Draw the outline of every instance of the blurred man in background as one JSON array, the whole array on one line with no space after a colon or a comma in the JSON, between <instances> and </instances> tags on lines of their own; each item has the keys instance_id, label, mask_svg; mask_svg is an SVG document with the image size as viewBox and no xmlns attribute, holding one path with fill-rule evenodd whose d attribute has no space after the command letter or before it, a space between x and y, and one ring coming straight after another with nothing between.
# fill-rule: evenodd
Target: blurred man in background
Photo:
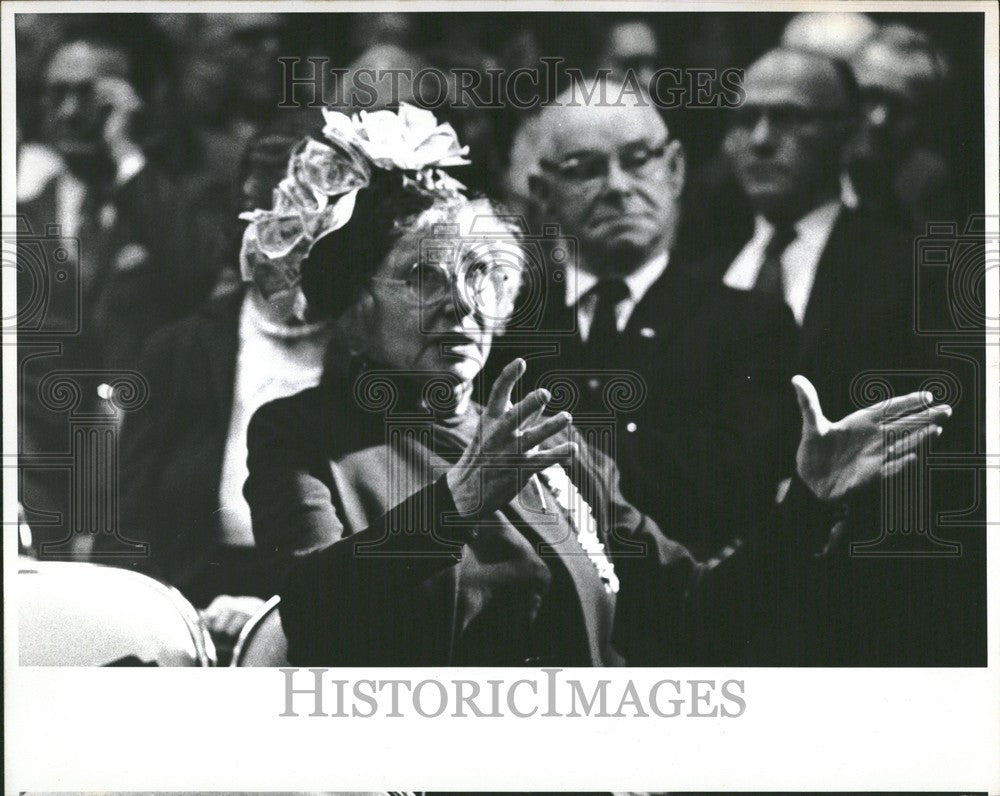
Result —
<instances>
[{"instance_id":1,"label":"blurred man in background","mask_svg":"<svg viewBox=\"0 0 1000 796\"><path fill-rule=\"evenodd\" d=\"M277 59L283 55L286 25L283 16L275 13L229 14L204 14L196 45L196 62L199 66L184 87L189 98L203 115L204 124L198 126L199 142L203 150L203 161L213 175L230 181L234 178L241 153L253 134L276 115L281 98L283 73Z\"/></svg>"},{"instance_id":2,"label":"blurred man in background","mask_svg":"<svg viewBox=\"0 0 1000 796\"><path fill-rule=\"evenodd\" d=\"M934 145L934 132L942 123L943 102L950 72L947 60L926 34L899 23L884 27L858 50L850 62L861 88L862 108L860 135L850 155L849 171L863 211L884 222L894 224L913 234L924 233L927 221L952 219L955 211L955 198L948 164Z\"/></svg>"},{"instance_id":3,"label":"blurred man in background","mask_svg":"<svg viewBox=\"0 0 1000 796\"><path fill-rule=\"evenodd\" d=\"M878 24L867 14L848 12L808 12L795 15L787 24L782 35L781 43L785 48L809 51L829 57L848 60L854 56L863 45L878 32Z\"/></svg>"},{"instance_id":4,"label":"blurred man in background","mask_svg":"<svg viewBox=\"0 0 1000 796\"><path fill-rule=\"evenodd\" d=\"M649 22L640 16L623 18L613 23L605 32L604 41L595 61L595 69L608 69L610 77L618 81L626 81L626 75L631 73L643 88L648 89L657 69L665 65L663 56L655 32Z\"/></svg>"},{"instance_id":5,"label":"blurred man in background","mask_svg":"<svg viewBox=\"0 0 1000 796\"><path fill-rule=\"evenodd\" d=\"M855 130L858 108L857 87L848 70L822 55L777 48L762 57L746 70L744 105L734 110L724 146L743 192L756 212L754 235L735 251L724 251L713 256L726 286L778 298L790 307L800 330L796 368L813 381L835 413L851 411L850 382L864 369L901 365L912 359L913 344L909 257L903 240L845 208L841 201L840 167Z\"/></svg>"},{"instance_id":6,"label":"blurred man in background","mask_svg":"<svg viewBox=\"0 0 1000 796\"><path fill-rule=\"evenodd\" d=\"M19 316L21 374L22 450L26 455L64 453L70 444L65 407L53 408L52 399L38 393L43 377L55 371L67 371L80 382L81 402L72 411L87 412L100 405L96 387L111 378L101 373L133 369L143 342L153 330L197 305L207 288L203 275L190 270L184 258L174 188L147 160L140 134L149 68L113 29L84 26L69 30L63 43L53 51L43 70L43 129L47 145L57 158L57 167L23 181L18 199L19 244L30 245L34 239L63 238L70 256L65 262L57 255L20 261L19 308L40 307L38 313ZM68 533L65 471L24 471L24 503L27 511L61 513L62 523L33 522L39 541L63 540ZM43 350L33 344L35 334L61 334Z\"/></svg>"},{"instance_id":7,"label":"blurred man in background","mask_svg":"<svg viewBox=\"0 0 1000 796\"><path fill-rule=\"evenodd\" d=\"M858 97L852 74L841 63L813 53L778 48L765 54L746 70L746 102L735 111L724 145L744 193L756 211L754 235L739 250L717 253L713 258L726 285L753 293L777 296L791 308L799 329L794 369L811 379L834 413L850 413L860 401L856 379L872 371L899 393L911 388L897 379L924 372L929 358L914 330L912 254L904 237L841 204L840 169L856 128ZM947 604L945 579L959 571L946 560L883 557L876 559L844 559L839 573L829 583L829 593L837 593L837 606L822 625L806 625L790 636L779 633L772 646L784 645L791 660L830 665L902 665L925 658L929 649L925 633L927 621ZM884 522L880 495L871 495L850 508L850 526L864 541L877 539ZM956 646L946 641L934 654L951 655Z\"/></svg>"},{"instance_id":8,"label":"blurred man in background","mask_svg":"<svg viewBox=\"0 0 1000 796\"><path fill-rule=\"evenodd\" d=\"M221 660L228 658L245 621L279 588L281 569L253 543L249 508L241 492L246 476L246 428L254 411L266 402L316 385L331 328L324 322L305 323L295 289L286 288L290 275L286 263L277 271L249 245L240 256L253 263L253 281L208 302L191 315L157 332L145 348L140 366L151 392L148 404L127 416L122 427L122 468L128 475L121 488L120 525L128 541L149 545L142 553L107 536L98 537L94 553L97 560L155 575L174 586L201 609ZM230 206L230 221L242 231L246 224L237 220L238 211L272 207L274 189L286 173L289 156L306 131L277 124L252 138L239 167L240 206Z\"/></svg>"}]
</instances>

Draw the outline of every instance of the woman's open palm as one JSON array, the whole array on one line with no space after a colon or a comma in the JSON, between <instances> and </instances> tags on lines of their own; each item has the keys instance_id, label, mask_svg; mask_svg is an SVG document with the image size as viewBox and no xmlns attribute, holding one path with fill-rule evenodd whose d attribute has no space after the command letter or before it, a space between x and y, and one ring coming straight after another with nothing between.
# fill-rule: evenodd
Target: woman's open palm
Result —
<instances>
[{"instance_id":1,"label":"woman's open palm","mask_svg":"<svg viewBox=\"0 0 1000 796\"><path fill-rule=\"evenodd\" d=\"M511 407L510 398L514 385L524 373L526 365L524 359L515 359L504 368L494 385L482 415L476 435L455 466L446 476L457 510L466 517L480 517L493 512L512 501L533 475L554 464L567 464L576 452L576 443L564 442L545 448L539 447L566 429L573 419L566 411L543 419L542 413L551 396L546 389L535 389L517 404Z\"/></svg>"},{"instance_id":2,"label":"woman's open palm","mask_svg":"<svg viewBox=\"0 0 1000 796\"><path fill-rule=\"evenodd\" d=\"M838 500L878 478L892 476L917 460L916 449L927 440L941 434L943 422L953 413L947 404L932 405L933 396L927 392L916 392L858 410L835 422L831 422L823 414L815 388L805 377L798 375L792 379L802 416L802 433L797 453L797 472L817 497L824 500Z\"/></svg>"}]
</instances>

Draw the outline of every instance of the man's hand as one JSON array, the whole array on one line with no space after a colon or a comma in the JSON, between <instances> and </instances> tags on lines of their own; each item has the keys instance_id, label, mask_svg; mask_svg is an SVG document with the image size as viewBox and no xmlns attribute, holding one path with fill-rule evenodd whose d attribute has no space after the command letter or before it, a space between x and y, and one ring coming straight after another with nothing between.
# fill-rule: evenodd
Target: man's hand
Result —
<instances>
[{"instance_id":1,"label":"man's hand","mask_svg":"<svg viewBox=\"0 0 1000 796\"><path fill-rule=\"evenodd\" d=\"M457 509L464 516L473 518L487 515L507 504L520 492L531 476L554 464L567 464L576 452L576 443L565 442L543 450L537 448L570 425L572 416L565 412L540 420L540 416L551 396L545 389L534 390L515 406L510 406L510 397L514 385L523 374L526 366L523 359L515 359L504 368L493 387L476 435L455 466L447 474L446 479Z\"/></svg>"},{"instance_id":2,"label":"man's hand","mask_svg":"<svg viewBox=\"0 0 1000 796\"><path fill-rule=\"evenodd\" d=\"M95 83L95 93L97 101L104 110L105 118L103 129L103 138L105 146L114 163L119 166L130 155L140 152L140 148L133 138L133 121L142 108L142 102L132 85L124 79L113 77L104 77Z\"/></svg>"},{"instance_id":3,"label":"man's hand","mask_svg":"<svg viewBox=\"0 0 1000 796\"><path fill-rule=\"evenodd\" d=\"M829 421L823 414L815 388L805 377L798 375L792 379L802 416L802 433L797 453L797 470L800 477L815 495L822 500L838 500L878 478L892 476L917 460L915 448L942 433L942 424L953 412L947 404L931 405L934 396L926 392L911 393L857 411L836 422Z\"/></svg>"}]
</instances>

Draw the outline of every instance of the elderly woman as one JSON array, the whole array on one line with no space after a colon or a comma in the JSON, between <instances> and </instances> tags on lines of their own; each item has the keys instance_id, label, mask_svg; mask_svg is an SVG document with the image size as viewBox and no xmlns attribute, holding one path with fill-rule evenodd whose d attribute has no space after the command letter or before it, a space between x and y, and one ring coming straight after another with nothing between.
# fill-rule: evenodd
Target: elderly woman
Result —
<instances>
[{"instance_id":1,"label":"elderly woman","mask_svg":"<svg viewBox=\"0 0 1000 796\"><path fill-rule=\"evenodd\" d=\"M404 105L398 115L385 111L354 120L328 112L325 133L333 147L310 140L288 171L299 175L299 221L290 210L257 214L258 238L278 258L305 251L301 285L309 307L333 319L335 330L320 386L263 406L251 420L246 491L258 545L294 560L279 604L292 662L302 665L595 665L702 662L718 637L741 645L751 615L765 610L755 597L795 583L814 550L800 522L819 500L839 500L850 491L912 461L912 447L940 429L947 407L928 408L926 394L906 396L879 408L901 416L915 432L885 459L875 410L863 410L833 425L823 417L809 382L797 382L804 419L798 476L783 499L773 526L722 561L699 563L621 496L614 462L582 439L567 413L545 414L551 396L543 389L515 394L526 363L517 359L505 366L482 407L472 400L475 383L496 334L510 317L519 283L517 245L504 219L488 201L467 199L441 168L462 160L451 129Z\"/></svg>"}]
</instances>

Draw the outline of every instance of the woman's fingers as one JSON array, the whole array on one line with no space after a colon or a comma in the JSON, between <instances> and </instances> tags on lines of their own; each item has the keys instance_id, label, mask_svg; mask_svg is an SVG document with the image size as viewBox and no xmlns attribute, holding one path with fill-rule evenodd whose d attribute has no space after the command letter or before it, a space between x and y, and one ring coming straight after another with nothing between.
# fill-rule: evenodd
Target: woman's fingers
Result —
<instances>
[{"instance_id":1,"label":"woman's fingers","mask_svg":"<svg viewBox=\"0 0 1000 796\"><path fill-rule=\"evenodd\" d=\"M572 416L567 412L562 412L547 418L537 424L521 432L520 437L523 450L527 451L542 443L567 428L572 421Z\"/></svg>"},{"instance_id":2,"label":"woman's fingers","mask_svg":"<svg viewBox=\"0 0 1000 796\"><path fill-rule=\"evenodd\" d=\"M508 412L503 421L504 426L509 432L513 432L532 416L544 409L551 397L551 393L543 387L532 391Z\"/></svg>"},{"instance_id":3,"label":"woman's fingers","mask_svg":"<svg viewBox=\"0 0 1000 796\"><path fill-rule=\"evenodd\" d=\"M878 428L884 439L886 434L892 433L900 437L906 437L911 436L919 431L936 430L932 433L941 434L944 423L952 416L952 408L945 404L939 404L919 414L909 414L880 424Z\"/></svg>"},{"instance_id":4,"label":"woman's fingers","mask_svg":"<svg viewBox=\"0 0 1000 796\"><path fill-rule=\"evenodd\" d=\"M903 454L911 451L929 438L939 436L943 430L940 426L934 425L929 425L912 431L902 436L902 438L893 442L887 447L885 457L887 461L895 459Z\"/></svg>"},{"instance_id":5,"label":"woman's fingers","mask_svg":"<svg viewBox=\"0 0 1000 796\"><path fill-rule=\"evenodd\" d=\"M516 382L524 373L526 366L525 360L521 358L516 358L505 366L492 388L487 405L487 414L496 418L503 417L510 402L511 393Z\"/></svg>"},{"instance_id":6,"label":"woman's fingers","mask_svg":"<svg viewBox=\"0 0 1000 796\"><path fill-rule=\"evenodd\" d=\"M884 429L904 428L925 424L942 424L953 414L950 406L946 404L939 404L928 408L918 414L911 413L906 415L896 416L881 423Z\"/></svg>"},{"instance_id":7,"label":"woman's fingers","mask_svg":"<svg viewBox=\"0 0 1000 796\"><path fill-rule=\"evenodd\" d=\"M933 396L929 391L916 392L886 400L871 407L884 420L889 420L901 417L914 412L928 410L933 400Z\"/></svg>"},{"instance_id":8,"label":"woman's fingers","mask_svg":"<svg viewBox=\"0 0 1000 796\"><path fill-rule=\"evenodd\" d=\"M916 453L910 452L901 457L892 460L882 465L881 470L881 474L883 478L888 478L900 472L910 465L917 461Z\"/></svg>"},{"instance_id":9,"label":"woman's fingers","mask_svg":"<svg viewBox=\"0 0 1000 796\"><path fill-rule=\"evenodd\" d=\"M541 419L548 402L551 398L551 394L546 391L545 400L537 409L526 414L520 415L515 415L518 421L517 428L523 431L537 423Z\"/></svg>"},{"instance_id":10,"label":"woman's fingers","mask_svg":"<svg viewBox=\"0 0 1000 796\"><path fill-rule=\"evenodd\" d=\"M535 471L540 471L554 464L568 464L578 454L578 447L576 442L565 442L553 447L531 453L526 456L526 461L530 463Z\"/></svg>"}]
</instances>

